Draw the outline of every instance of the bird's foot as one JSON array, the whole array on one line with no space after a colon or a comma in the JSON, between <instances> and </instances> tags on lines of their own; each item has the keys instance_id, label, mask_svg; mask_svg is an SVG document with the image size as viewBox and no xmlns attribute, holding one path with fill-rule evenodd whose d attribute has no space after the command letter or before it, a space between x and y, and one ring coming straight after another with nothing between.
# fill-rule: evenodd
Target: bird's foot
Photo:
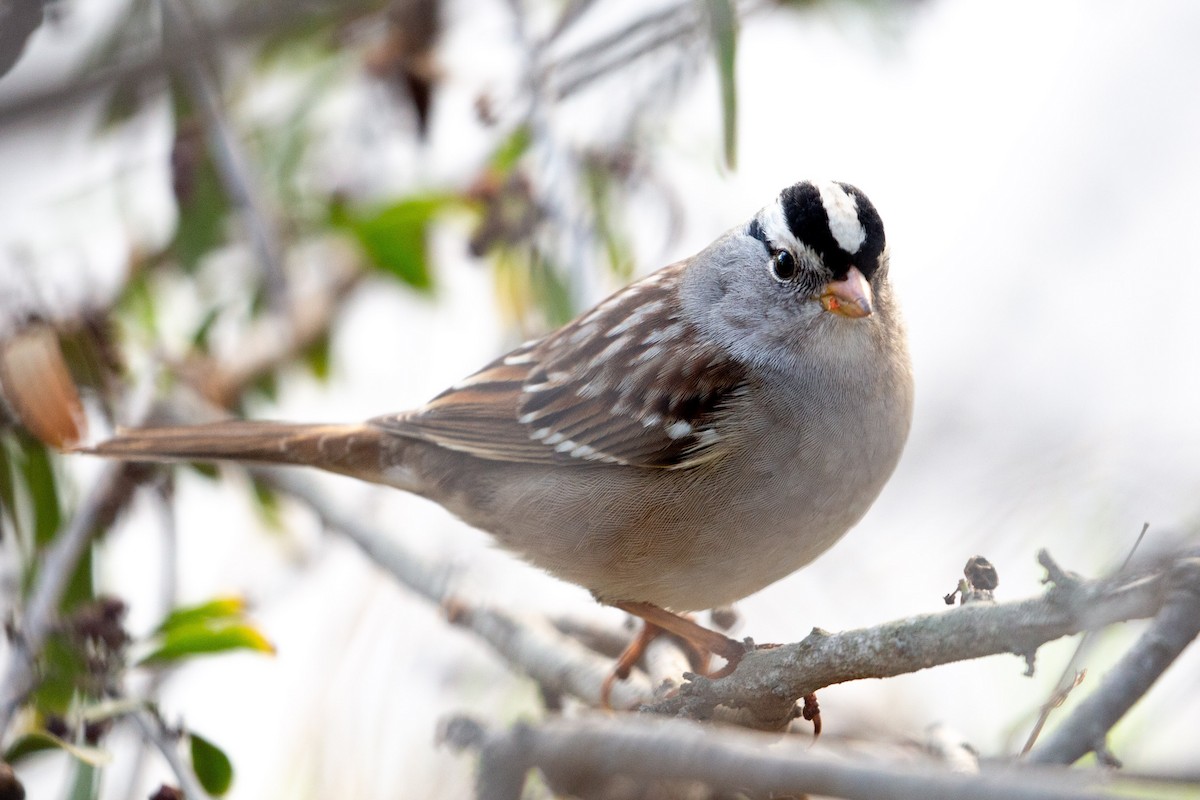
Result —
<instances>
[{"instance_id":1,"label":"bird's foot","mask_svg":"<svg viewBox=\"0 0 1200 800\"><path fill-rule=\"evenodd\" d=\"M606 678L601 691L601 702L604 707L611 707L609 702L614 681L626 679L634 665L640 660L648 644L660 635L668 634L679 640L687 650L689 659L696 672L715 679L732 674L746 653L756 647L730 638L700 625L688 617L674 613L648 603L621 602L613 605L644 620L643 629L620 656L611 674ZM709 673L708 664L711 655L720 656L726 663L718 670Z\"/></svg>"}]
</instances>

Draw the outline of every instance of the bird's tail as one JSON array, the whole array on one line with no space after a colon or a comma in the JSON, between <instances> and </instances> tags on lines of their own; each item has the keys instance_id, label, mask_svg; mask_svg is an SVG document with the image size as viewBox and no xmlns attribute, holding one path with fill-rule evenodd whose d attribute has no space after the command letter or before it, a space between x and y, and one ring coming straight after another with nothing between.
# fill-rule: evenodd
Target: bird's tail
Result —
<instances>
[{"instance_id":1,"label":"bird's tail","mask_svg":"<svg viewBox=\"0 0 1200 800\"><path fill-rule=\"evenodd\" d=\"M399 438L373 426L360 424L345 425L307 424L230 420L199 425L119 430L114 438L91 447L78 447L74 451L132 461L227 461L310 466L375 482L390 483L387 467L399 454L402 444Z\"/></svg>"}]
</instances>

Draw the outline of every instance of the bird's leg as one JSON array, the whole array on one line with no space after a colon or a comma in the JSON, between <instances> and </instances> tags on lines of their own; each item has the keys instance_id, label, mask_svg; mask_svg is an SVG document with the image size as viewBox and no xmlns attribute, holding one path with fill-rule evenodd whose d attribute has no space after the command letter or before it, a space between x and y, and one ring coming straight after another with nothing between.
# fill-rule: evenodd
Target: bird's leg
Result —
<instances>
[{"instance_id":1,"label":"bird's leg","mask_svg":"<svg viewBox=\"0 0 1200 800\"><path fill-rule=\"evenodd\" d=\"M650 643L660 635L664 633L663 629L649 622L643 622L640 631L620 655L612 671L611 679L624 680L628 678L633 668L642 657Z\"/></svg>"},{"instance_id":2,"label":"bird's leg","mask_svg":"<svg viewBox=\"0 0 1200 800\"><path fill-rule=\"evenodd\" d=\"M600 700L602 708L611 708L611 691L615 681L627 679L633 668L642 658L651 642L663 635L675 638L684 650L693 669L702 672L706 671L710 652L691 641L662 626L643 618L640 631L619 656L614 668L602 684ZM692 622L684 618L679 618L686 622ZM619 609L625 607L618 604Z\"/></svg>"},{"instance_id":3,"label":"bird's leg","mask_svg":"<svg viewBox=\"0 0 1200 800\"><path fill-rule=\"evenodd\" d=\"M649 644L656 638L663 633L663 629L649 622L644 622L637 635L626 647L620 655L613 669L605 679L601 687L600 702L602 708L611 709L611 694L614 683L618 680L624 680L628 678L633 668L642 657Z\"/></svg>"},{"instance_id":4,"label":"bird's leg","mask_svg":"<svg viewBox=\"0 0 1200 800\"><path fill-rule=\"evenodd\" d=\"M731 674L747 651L744 644L702 626L690 619L645 602L617 602L614 606L642 619L649 625L652 625L679 638L700 652L718 655L727 662L725 667L709 677L722 677Z\"/></svg>"}]
</instances>

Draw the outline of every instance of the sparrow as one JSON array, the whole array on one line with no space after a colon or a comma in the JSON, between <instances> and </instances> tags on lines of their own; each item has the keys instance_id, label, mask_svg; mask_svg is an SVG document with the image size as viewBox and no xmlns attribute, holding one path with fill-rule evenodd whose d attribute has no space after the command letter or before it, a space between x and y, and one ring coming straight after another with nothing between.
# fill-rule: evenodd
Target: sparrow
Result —
<instances>
[{"instance_id":1,"label":"sparrow","mask_svg":"<svg viewBox=\"0 0 1200 800\"><path fill-rule=\"evenodd\" d=\"M628 285L560 329L515 348L417 408L355 424L302 424L254 421L126 430L85 452L128 460L217 460L310 466L401 489L437 502L468 523L492 534L501 545L553 575L588 588L600 602L624 609L736 665L746 647L677 614L731 604L804 567L841 538L867 511L896 467L909 431L913 400L912 376L903 327L888 279L889 255L881 217L863 192L848 183L808 180L785 188L758 213L699 252Z\"/></svg>"}]
</instances>

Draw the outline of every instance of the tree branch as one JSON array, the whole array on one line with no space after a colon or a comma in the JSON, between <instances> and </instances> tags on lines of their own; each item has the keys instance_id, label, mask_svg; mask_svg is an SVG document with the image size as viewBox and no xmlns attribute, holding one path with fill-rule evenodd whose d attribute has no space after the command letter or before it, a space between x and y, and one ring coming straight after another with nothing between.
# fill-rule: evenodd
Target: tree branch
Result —
<instances>
[{"instance_id":1,"label":"tree branch","mask_svg":"<svg viewBox=\"0 0 1200 800\"><path fill-rule=\"evenodd\" d=\"M159 751L175 776L181 790L187 800L213 800L200 784L190 766L184 763L178 752L178 734L167 730L166 726L158 715L147 711L140 711L131 715L144 740L154 745Z\"/></svg>"},{"instance_id":2,"label":"tree branch","mask_svg":"<svg viewBox=\"0 0 1200 800\"><path fill-rule=\"evenodd\" d=\"M801 642L748 653L734 673L717 681L694 677L677 696L655 705L651 710L667 714L707 718L720 706L738 709L740 723L763 729L781 729L790 719L795 701L824 687L853 680L890 677L948 663L1004 653L1018 654L1031 663L1038 647L1055 639L1122 621L1154 616L1164 604L1171 588L1166 568L1148 575L1093 581L1080 580L1059 569L1044 551L1038 557L1058 580L1042 597L1007 603L975 603L940 612L912 617L869 628L833 633L816 629Z\"/></svg>"},{"instance_id":3,"label":"tree branch","mask_svg":"<svg viewBox=\"0 0 1200 800\"><path fill-rule=\"evenodd\" d=\"M1175 563L1167 576L1169 592L1166 602L1151 625L1101 682L1099 688L1084 700L1058 729L1030 753L1030 762L1046 764L1071 764L1093 750L1106 755L1105 740L1107 733L1149 689L1182 652L1200 633L1200 558L1186 558Z\"/></svg>"},{"instance_id":4,"label":"tree branch","mask_svg":"<svg viewBox=\"0 0 1200 800\"><path fill-rule=\"evenodd\" d=\"M0 5L0 77L4 76L17 62L23 54L27 41L43 23L45 0L14 0Z\"/></svg>"},{"instance_id":5,"label":"tree branch","mask_svg":"<svg viewBox=\"0 0 1200 800\"><path fill-rule=\"evenodd\" d=\"M249 386L300 356L328 333L341 306L363 277L363 272L345 258L329 258L327 269L318 279L296 281L288 294L288 308L272 310L256 319L239 337L237 350L220 359L205 355L193 355L177 367L189 384L208 401L223 409L233 406Z\"/></svg>"},{"instance_id":6,"label":"tree branch","mask_svg":"<svg viewBox=\"0 0 1200 800\"><path fill-rule=\"evenodd\" d=\"M468 718L456 717L444 725L443 738L456 748L480 751L476 796L482 800L518 800L529 768L540 768L556 791L583 797L605 796L601 788L616 775L637 779L640 783L665 780L699 781L713 788L768 796L813 794L864 800L883 798L920 798L927 800L1082 800L1107 796L1088 787L1084 781L1096 782L1098 775L1052 770L993 769L983 773L966 773L938 767L844 759L808 749L807 741L715 726L703 726L684 720L619 717L548 720L536 726L521 725L497 734Z\"/></svg>"},{"instance_id":7,"label":"tree branch","mask_svg":"<svg viewBox=\"0 0 1200 800\"><path fill-rule=\"evenodd\" d=\"M248 158L225 116L213 79L212 60L198 42L211 37L203 34L203 27L180 0L159 0L164 22L164 46L171 50L177 47L188 56L177 66L186 86L204 122L212 158L225 192L238 210L249 235L263 274L270 306L276 310L286 308L288 285L278 227L259 188L259 181L252 173Z\"/></svg>"},{"instance_id":8,"label":"tree branch","mask_svg":"<svg viewBox=\"0 0 1200 800\"><path fill-rule=\"evenodd\" d=\"M8 97L0 103L0 123L10 122L82 101L119 84L134 83L162 75L170 69L182 66L191 59L196 48L209 53L218 45L259 36L322 14L336 12L350 14L370 11L374 6L366 0L353 0L341 3L317 1L298 4L292 0L262 0L256 3L240 4L199 33L190 33L186 48L181 46L155 53L141 53L123 58L115 64L82 70L79 75L69 80Z\"/></svg>"},{"instance_id":9,"label":"tree branch","mask_svg":"<svg viewBox=\"0 0 1200 800\"><path fill-rule=\"evenodd\" d=\"M1037 741L1052 712L1061 706L1071 691L1079 684L1086 672L1080 672L1079 668L1095 637L1097 631L1088 631L1081 636L1068 662L1065 666L1049 697L1040 710L1038 717L1021 751L1022 756L1028 753ZM1127 568L1149 529L1149 523L1145 523L1118 571L1123 571Z\"/></svg>"}]
</instances>

